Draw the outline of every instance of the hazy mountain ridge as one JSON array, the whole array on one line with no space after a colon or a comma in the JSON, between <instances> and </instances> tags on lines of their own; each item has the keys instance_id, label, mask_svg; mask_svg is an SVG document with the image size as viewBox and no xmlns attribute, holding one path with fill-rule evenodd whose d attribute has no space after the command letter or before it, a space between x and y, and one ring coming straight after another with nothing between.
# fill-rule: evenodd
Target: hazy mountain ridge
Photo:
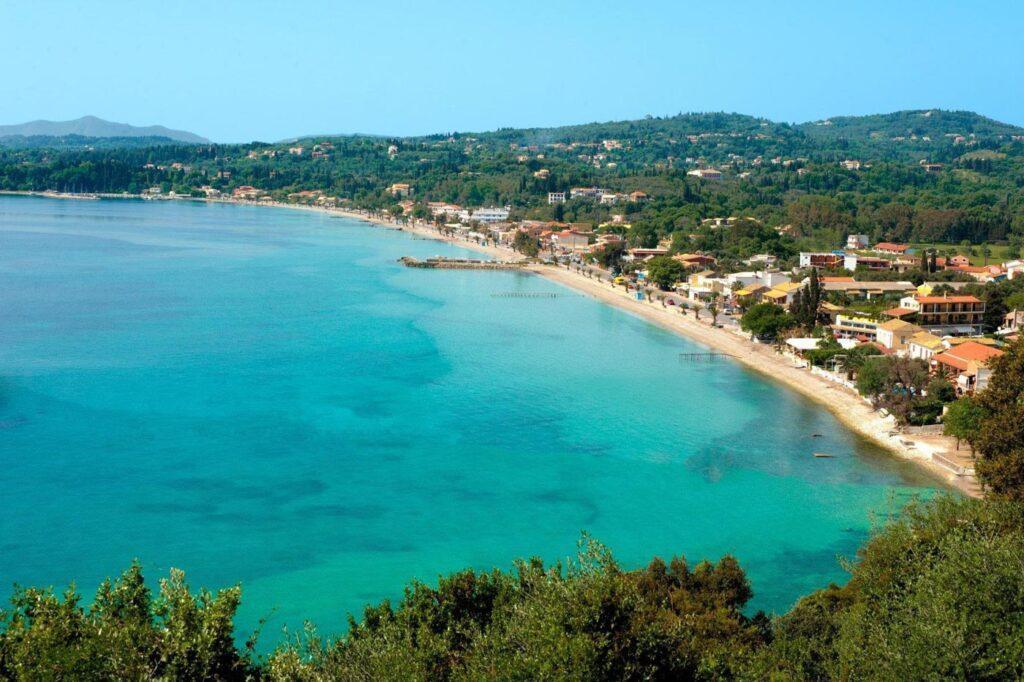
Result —
<instances>
[{"instance_id":1,"label":"hazy mountain ridge","mask_svg":"<svg viewBox=\"0 0 1024 682\"><path fill-rule=\"evenodd\" d=\"M92 116L85 116L71 121L60 121L38 120L20 124L8 125L0 125L0 138L18 136L27 138L34 137L62 138L72 136L87 138L163 138L176 142L204 144L210 141L191 132L171 129L160 125L146 126L134 126L129 124L112 122Z\"/></svg>"}]
</instances>

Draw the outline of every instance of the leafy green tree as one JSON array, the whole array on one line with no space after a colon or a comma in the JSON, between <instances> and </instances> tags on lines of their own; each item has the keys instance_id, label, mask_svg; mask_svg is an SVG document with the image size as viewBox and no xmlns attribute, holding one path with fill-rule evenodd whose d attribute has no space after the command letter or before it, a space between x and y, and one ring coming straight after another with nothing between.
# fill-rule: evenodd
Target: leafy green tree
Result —
<instances>
[{"instance_id":1,"label":"leafy green tree","mask_svg":"<svg viewBox=\"0 0 1024 682\"><path fill-rule=\"evenodd\" d=\"M170 577L161 581L158 596L153 599L137 563L116 580L102 583L90 608L81 607L81 596L72 588L59 597L49 590L23 589L15 592L9 609L0 611L0 679L198 679L245 680L256 674L250 654L236 650L232 622L240 602L240 589L236 586L213 595L205 590L193 595L184 581L183 572L172 569Z\"/></svg>"},{"instance_id":2,"label":"leafy green tree","mask_svg":"<svg viewBox=\"0 0 1024 682\"><path fill-rule=\"evenodd\" d=\"M946 377L936 376L929 381L926 389L929 396L934 398L943 403L950 403L956 400L956 390Z\"/></svg>"},{"instance_id":3,"label":"leafy green tree","mask_svg":"<svg viewBox=\"0 0 1024 682\"><path fill-rule=\"evenodd\" d=\"M1024 550L1024 507L1018 504L941 497L929 504L911 504L895 521L880 531L859 551L849 584L841 589L833 586L802 599L791 611L773 624L773 641L757 655L748 673L750 679L861 680L1020 679L1024 674L1024 634L1019 615L1024 608L1024 572L1019 569Z\"/></svg>"},{"instance_id":4,"label":"leafy green tree","mask_svg":"<svg viewBox=\"0 0 1024 682\"><path fill-rule=\"evenodd\" d=\"M779 306L769 303L761 303L750 307L743 315L740 321L740 325L743 330L749 332L757 338L765 340L774 340L785 329L791 328L794 324L794 319L786 310Z\"/></svg>"},{"instance_id":5,"label":"leafy green tree","mask_svg":"<svg viewBox=\"0 0 1024 682\"><path fill-rule=\"evenodd\" d=\"M593 257L601 267L614 271L620 270L625 250L624 244L617 242L605 244L599 248L594 250Z\"/></svg>"},{"instance_id":6,"label":"leafy green tree","mask_svg":"<svg viewBox=\"0 0 1024 682\"><path fill-rule=\"evenodd\" d=\"M818 275L817 268L812 268L807 286L797 291L790 306L790 311L797 324L806 329L812 329L816 324L818 312L823 296Z\"/></svg>"},{"instance_id":7,"label":"leafy green tree","mask_svg":"<svg viewBox=\"0 0 1024 682\"><path fill-rule=\"evenodd\" d=\"M670 290L674 284L685 278L685 269L681 263L668 256L656 256L648 261L646 266L648 279L653 282L661 289L665 291Z\"/></svg>"},{"instance_id":8,"label":"leafy green tree","mask_svg":"<svg viewBox=\"0 0 1024 682\"><path fill-rule=\"evenodd\" d=\"M659 238L657 230L653 225L647 222L639 222L632 225L627 235L627 240L629 245L635 248L653 248L657 246Z\"/></svg>"},{"instance_id":9,"label":"leafy green tree","mask_svg":"<svg viewBox=\"0 0 1024 682\"><path fill-rule=\"evenodd\" d=\"M864 363L857 374L856 385L858 392L871 400L873 405L887 409L901 423L908 423L914 414L915 408L923 407L921 396L929 379L927 364L920 360L894 356L881 356L871 358Z\"/></svg>"},{"instance_id":10,"label":"leafy green tree","mask_svg":"<svg viewBox=\"0 0 1024 682\"><path fill-rule=\"evenodd\" d=\"M973 443L977 438L983 423L988 414L986 410L974 397L966 396L950 404L943 419L944 426L943 431L945 435L954 436L957 441L957 449L959 449L961 440L965 440L970 443L973 451Z\"/></svg>"},{"instance_id":11,"label":"leafy green tree","mask_svg":"<svg viewBox=\"0 0 1024 682\"><path fill-rule=\"evenodd\" d=\"M1005 349L1004 354L993 359L990 364L992 374L988 386L977 395L977 402L986 413L973 443L979 455L976 468L979 479L994 495L1024 503L1024 339L1019 339Z\"/></svg>"},{"instance_id":12,"label":"leafy green tree","mask_svg":"<svg viewBox=\"0 0 1024 682\"><path fill-rule=\"evenodd\" d=\"M536 257L540 249L540 245L537 239L533 237L527 232L523 231L518 231L513 238L512 248L516 251L528 257Z\"/></svg>"}]
</instances>

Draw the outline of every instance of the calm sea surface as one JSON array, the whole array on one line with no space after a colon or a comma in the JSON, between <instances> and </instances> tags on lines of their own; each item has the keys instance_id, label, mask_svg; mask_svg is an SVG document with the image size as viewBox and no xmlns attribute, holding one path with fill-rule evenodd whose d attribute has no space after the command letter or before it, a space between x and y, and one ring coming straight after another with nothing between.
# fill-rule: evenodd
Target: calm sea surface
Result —
<instances>
[{"instance_id":1,"label":"calm sea surface","mask_svg":"<svg viewBox=\"0 0 1024 682\"><path fill-rule=\"evenodd\" d=\"M692 365L677 356L702 347L537 277L505 272L426 271L402 268L399 256L467 255L460 249L340 218L295 211L168 202L68 201L7 197L0 199L0 593L5 599L13 583L63 587L73 580L86 592L137 557L154 580L173 566L183 568L193 586L243 585L242 633L269 613L264 639L277 640L280 625L312 620L330 633L342 630L344 613L399 594L405 582L468 566L508 568L515 557L565 558L586 529L631 567L679 552L694 560L735 553L754 582L755 607L783 611L802 593L845 578L836 557L852 554L873 520L915 494L929 494L932 483L843 428L825 409L730 362ZM512 292L551 292L555 297L511 297ZM835 460L814 459L814 450L835 453Z\"/></svg>"}]
</instances>

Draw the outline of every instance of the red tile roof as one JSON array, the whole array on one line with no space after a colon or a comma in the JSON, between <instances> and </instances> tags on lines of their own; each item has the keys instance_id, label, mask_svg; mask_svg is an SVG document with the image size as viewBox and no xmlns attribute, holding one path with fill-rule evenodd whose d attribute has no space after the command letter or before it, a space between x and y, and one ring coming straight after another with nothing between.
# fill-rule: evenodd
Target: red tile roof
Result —
<instances>
[{"instance_id":1,"label":"red tile roof","mask_svg":"<svg viewBox=\"0 0 1024 682\"><path fill-rule=\"evenodd\" d=\"M900 252L901 253L908 249L908 245L899 244L887 242L880 242L875 245L875 250Z\"/></svg>"},{"instance_id":2,"label":"red tile roof","mask_svg":"<svg viewBox=\"0 0 1024 682\"><path fill-rule=\"evenodd\" d=\"M972 341L968 341L937 355L933 358L936 362L950 366L962 371L967 370L970 362L985 363L992 358L1004 354L1001 350Z\"/></svg>"}]
</instances>

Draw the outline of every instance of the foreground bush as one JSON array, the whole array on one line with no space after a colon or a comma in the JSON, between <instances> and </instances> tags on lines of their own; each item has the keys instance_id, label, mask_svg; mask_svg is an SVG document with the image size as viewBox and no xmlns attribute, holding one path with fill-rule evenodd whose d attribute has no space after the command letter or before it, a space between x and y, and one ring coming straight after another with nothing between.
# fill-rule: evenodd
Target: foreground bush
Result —
<instances>
[{"instance_id":1,"label":"foreground bush","mask_svg":"<svg viewBox=\"0 0 1024 682\"><path fill-rule=\"evenodd\" d=\"M11 601L11 609L0 612L0 679L138 680L143 679L244 679L253 673L247 656L237 651L233 636L233 617L241 600L239 587L223 590L215 596L204 590L194 596L185 584L182 571L172 570L169 578L161 581L159 594L154 600L136 563L115 582L106 581L98 590L93 605L83 609L80 596L71 588L60 599L50 591L31 589L17 591Z\"/></svg>"},{"instance_id":2,"label":"foreground bush","mask_svg":"<svg viewBox=\"0 0 1024 682\"><path fill-rule=\"evenodd\" d=\"M782 679L823 679L916 680L925 679L1016 680L1024 678L1024 507L1014 503L941 498L927 505L908 507L896 522L871 539L861 551L847 587L832 587L804 598L787 614L774 622L774 641L759 657L761 676Z\"/></svg>"},{"instance_id":3,"label":"foreground bush","mask_svg":"<svg viewBox=\"0 0 1024 682\"><path fill-rule=\"evenodd\" d=\"M20 590L0 617L0 677L18 679L535 680L698 680L727 679L774 680L1017 679L1024 677L1024 507L1014 503L942 498L906 509L899 520L874 535L860 552L848 585L814 592L774 622L741 612L753 593L743 572L732 557L691 567L681 558L653 561L646 569L623 571L603 547L587 539L575 563L546 567L538 560L518 563L512 572L460 572L440 579L437 587L412 583L399 603L367 607L360 622L350 618L348 635L330 642L318 638L312 628L262 661L253 657L251 642L239 648L230 637L240 589L193 595L175 570L153 598L136 566L99 590L93 607L83 608L74 590L61 597L39 590Z\"/></svg>"}]
</instances>

